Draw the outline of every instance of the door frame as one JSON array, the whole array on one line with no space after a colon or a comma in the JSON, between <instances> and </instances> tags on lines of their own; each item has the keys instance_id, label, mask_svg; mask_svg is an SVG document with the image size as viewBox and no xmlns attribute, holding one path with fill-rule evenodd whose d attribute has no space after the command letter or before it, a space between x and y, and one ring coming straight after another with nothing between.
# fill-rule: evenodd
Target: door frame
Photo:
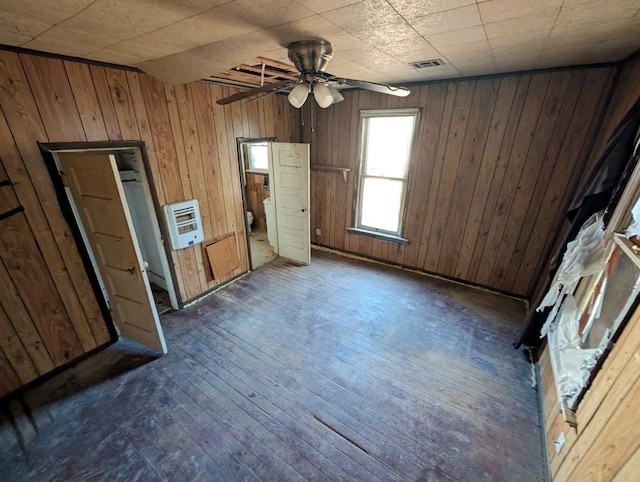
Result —
<instances>
[{"instance_id":1,"label":"door frame","mask_svg":"<svg viewBox=\"0 0 640 482\"><path fill-rule=\"evenodd\" d=\"M106 322L112 341L118 340L117 331L92 262L89 250L84 241L78 222L66 193L64 184L59 172L55 156L60 151L93 152L103 154L114 154L120 151L137 149L142 160L143 180L151 195L152 209L155 214L163 241L169 239L157 194L156 187L151 174L151 169L145 143L141 141L106 141L104 142L84 142L38 143L43 158L53 184L59 206L70 228L83 263L85 271L88 277L102 314ZM185 306L179 291L175 269L173 265L169 243L165 241L163 245L169 271L166 275L170 276L179 310Z\"/></svg>"},{"instance_id":2,"label":"door frame","mask_svg":"<svg viewBox=\"0 0 640 482\"><path fill-rule=\"evenodd\" d=\"M259 142L277 142L277 137L264 137L260 138L242 137L236 138L237 155L239 171L239 179L242 195L243 213L243 217L245 225L245 234L249 265L249 270L254 272L251 249L250 236L249 230L247 228L247 209L248 205L246 191L246 184L244 160L241 151L241 144L252 142L258 143ZM271 187L271 169L269 169L269 184Z\"/></svg>"}]
</instances>

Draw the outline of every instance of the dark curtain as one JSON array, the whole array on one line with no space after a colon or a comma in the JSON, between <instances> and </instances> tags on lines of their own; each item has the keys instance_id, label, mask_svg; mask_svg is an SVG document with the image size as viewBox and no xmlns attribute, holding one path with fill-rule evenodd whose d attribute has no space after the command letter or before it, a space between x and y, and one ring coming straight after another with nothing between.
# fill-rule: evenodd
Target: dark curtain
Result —
<instances>
[{"instance_id":1,"label":"dark curtain","mask_svg":"<svg viewBox=\"0 0 640 482\"><path fill-rule=\"evenodd\" d=\"M545 288L531 304L531 308L514 342L514 347L518 348L523 345L534 347L540 345L539 331L547 316L549 308L541 312L534 311L546 293L561 261L567 244L574 239L584 222L592 215L608 207L611 212L635 167L638 157L633 154L640 124L640 100L638 100L613 132L598 159L594 164L584 182L578 187L565 217L572 223L570 229L562 239L556 240L557 249L554 253L544 275L547 278Z\"/></svg>"}]
</instances>

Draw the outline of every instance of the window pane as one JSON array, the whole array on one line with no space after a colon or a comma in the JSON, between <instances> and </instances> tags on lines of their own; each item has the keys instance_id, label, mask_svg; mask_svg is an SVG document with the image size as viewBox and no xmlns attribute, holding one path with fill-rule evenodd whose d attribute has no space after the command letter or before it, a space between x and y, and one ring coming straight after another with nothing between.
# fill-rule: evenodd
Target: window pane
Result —
<instances>
[{"instance_id":1,"label":"window pane","mask_svg":"<svg viewBox=\"0 0 640 482\"><path fill-rule=\"evenodd\" d=\"M406 173L410 155L410 151L413 132L414 116L394 116L392 117L373 117L367 118L367 134L365 156L365 174L376 176L404 178Z\"/></svg>"},{"instance_id":2,"label":"window pane","mask_svg":"<svg viewBox=\"0 0 640 482\"><path fill-rule=\"evenodd\" d=\"M363 190L361 200L361 226L368 227L396 233L399 231L399 217L401 208L402 198L403 181L372 178L365 178L363 184Z\"/></svg>"},{"instance_id":3,"label":"window pane","mask_svg":"<svg viewBox=\"0 0 640 482\"><path fill-rule=\"evenodd\" d=\"M259 169L266 170L268 169L268 155L267 144L248 144L249 162L249 170L255 170Z\"/></svg>"}]
</instances>

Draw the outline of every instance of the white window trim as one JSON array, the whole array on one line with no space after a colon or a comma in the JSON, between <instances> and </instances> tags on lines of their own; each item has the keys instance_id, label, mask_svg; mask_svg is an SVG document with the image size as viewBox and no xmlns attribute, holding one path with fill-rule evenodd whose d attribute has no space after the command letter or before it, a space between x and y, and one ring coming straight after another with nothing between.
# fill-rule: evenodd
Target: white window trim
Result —
<instances>
[{"instance_id":1,"label":"white window trim","mask_svg":"<svg viewBox=\"0 0 640 482\"><path fill-rule=\"evenodd\" d=\"M244 143L242 146L245 168L245 172L249 173L258 174L269 174L268 168L261 169L261 168L251 168L250 152L251 146L256 145L264 145L268 146L269 141L258 140L260 141L253 141Z\"/></svg>"},{"instance_id":2,"label":"white window trim","mask_svg":"<svg viewBox=\"0 0 640 482\"><path fill-rule=\"evenodd\" d=\"M410 181L410 173L412 164L416 156L418 132L420 123L421 108L404 108L400 109L385 109L361 110L359 118L358 174L353 218L354 222L354 228L349 228L349 231L362 234L375 236L386 240L407 243L407 239L403 238L408 188ZM409 155L404 178L382 177L386 179L395 179L403 182L402 199L399 215L399 228L397 232L389 231L362 225L361 220L361 201L364 179L368 177L377 177L365 175L365 141L367 133L365 119L375 117L414 116L413 130Z\"/></svg>"}]
</instances>

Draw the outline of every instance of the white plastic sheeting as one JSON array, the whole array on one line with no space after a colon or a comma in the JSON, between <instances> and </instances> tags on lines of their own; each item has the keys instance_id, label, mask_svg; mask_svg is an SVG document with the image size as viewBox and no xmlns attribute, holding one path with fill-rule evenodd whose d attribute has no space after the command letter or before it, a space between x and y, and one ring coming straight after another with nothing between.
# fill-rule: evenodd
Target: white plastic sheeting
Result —
<instances>
[{"instance_id":1,"label":"white plastic sheeting","mask_svg":"<svg viewBox=\"0 0 640 482\"><path fill-rule=\"evenodd\" d=\"M580 314L573 295L569 294L565 297L560 311L554 324L549 328L548 341L556 383L557 390L561 399L566 399L571 406L589 379L591 370L606 347L606 342L596 348L588 349L581 348L581 338L579 332L579 324Z\"/></svg>"},{"instance_id":2,"label":"white plastic sheeting","mask_svg":"<svg viewBox=\"0 0 640 482\"><path fill-rule=\"evenodd\" d=\"M629 238L636 236L640 236L640 197L636 202L631 211L632 221L624 234Z\"/></svg>"},{"instance_id":3,"label":"white plastic sheeting","mask_svg":"<svg viewBox=\"0 0 640 482\"><path fill-rule=\"evenodd\" d=\"M541 311L548 306L552 308L541 330L541 338L547 335L558 396L572 404L590 378L590 371L605 348L600 346L588 349L581 348L581 338L579 329L580 313L573 295L581 279L586 276L602 273L607 265L607 252L604 241L604 225L601 212L587 220L574 240L568 244L561 264L549 290L536 310Z\"/></svg>"},{"instance_id":4,"label":"white plastic sheeting","mask_svg":"<svg viewBox=\"0 0 640 482\"><path fill-rule=\"evenodd\" d=\"M602 272L606 265L606 259L607 253L604 241L604 225L601 212L588 219L572 242L568 244L561 264L547 293L541 303L536 309L540 311L547 307L553 306L541 331L540 338L547 335L551 324L555 319L563 299L565 295L573 293L582 277Z\"/></svg>"}]
</instances>

